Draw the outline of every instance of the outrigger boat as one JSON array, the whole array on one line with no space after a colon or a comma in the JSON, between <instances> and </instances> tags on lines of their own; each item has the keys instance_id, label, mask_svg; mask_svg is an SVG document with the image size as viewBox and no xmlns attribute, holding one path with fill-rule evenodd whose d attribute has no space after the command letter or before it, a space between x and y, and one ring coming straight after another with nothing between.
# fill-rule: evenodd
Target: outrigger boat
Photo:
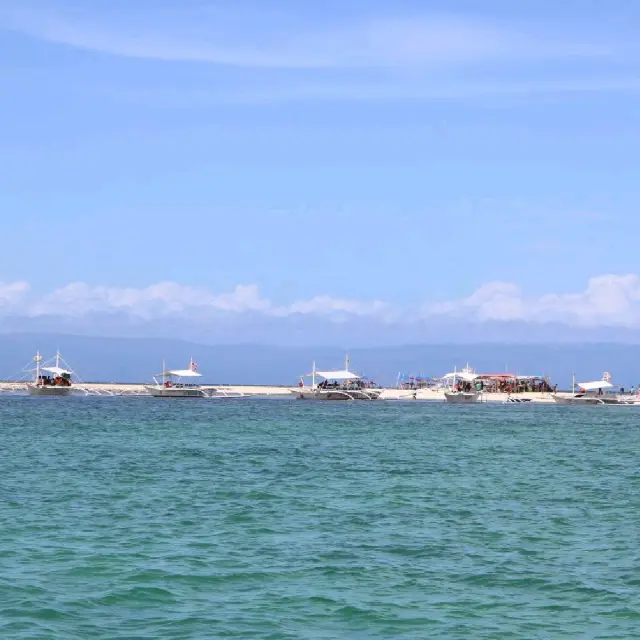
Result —
<instances>
[{"instance_id":1,"label":"outrigger boat","mask_svg":"<svg viewBox=\"0 0 640 640\"><path fill-rule=\"evenodd\" d=\"M201 377L201 374L196 371L198 366L191 358L187 369L177 370L166 370L163 364L163 372L153 377L155 385L145 385L146 390L152 397L169 398L198 398L207 397L207 393L199 384L191 382L183 382L183 379L192 379Z\"/></svg>"},{"instance_id":2,"label":"outrigger boat","mask_svg":"<svg viewBox=\"0 0 640 640\"><path fill-rule=\"evenodd\" d=\"M369 401L379 399L383 389L373 385L363 377L349 370L349 356L347 355L345 362L345 368L341 370L321 371L316 370L315 361L313 364L312 373L304 377L311 377L311 386L305 386L301 376L298 388L290 391L299 399L322 400L362 400ZM321 382L317 383L316 378L322 378Z\"/></svg>"},{"instance_id":3,"label":"outrigger boat","mask_svg":"<svg viewBox=\"0 0 640 640\"><path fill-rule=\"evenodd\" d=\"M444 392L445 401L449 403L477 403L481 401L482 392L474 386L474 382L478 376L467 363L467 366L459 372L455 369L453 373L446 374L443 379L450 383L450 389Z\"/></svg>"},{"instance_id":4,"label":"outrigger boat","mask_svg":"<svg viewBox=\"0 0 640 640\"><path fill-rule=\"evenodd\" d=\"M29 395L40 396L69 396L72 392L72 380L73 372L64 361L59 351L56 354L55 358L48 362L44 362L39 350L33 359L36 365L34 381L25 384ZM61 367L60 364L64 364L66 368Z\"/></svg>"},{"instance_id":5,"label":"outrigger boat","mask_svg":"<svg viewBox=\"0 0 640 640\"><path fill-rule=\"evenodd\" d=\"M622 395L619 390L619 386L611 383L611 373L605 372L601 380L588 382L579 382L576 384L574 374L571 394L551 394L556 404L565 405L592 406L598 405L619 406L625 406L638 404L635 397ZM578 388L578 392L576 392L576 385Z\"/></svg>"}]
</instances>

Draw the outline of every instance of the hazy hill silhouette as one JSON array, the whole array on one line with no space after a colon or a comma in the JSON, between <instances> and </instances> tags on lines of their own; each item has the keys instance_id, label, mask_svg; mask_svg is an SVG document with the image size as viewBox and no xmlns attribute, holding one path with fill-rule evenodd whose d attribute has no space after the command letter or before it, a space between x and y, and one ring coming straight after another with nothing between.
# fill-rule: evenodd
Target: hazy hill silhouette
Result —
<instances>
[{"instance_id":1,"label":"hazy hill silhouette","mask_svg":"<svg viewBox=\"0 0 640 640\"><path fill-rule=\"evenodd\" d=\"M0 378L5 379L18 377L38 348L46 358L53 356L57 348L84 381L145 382L161 370L163 358L169 367L184 368L192 355L196 361L206 383L295 385L299 375L310 372L313 359L319 368L342 368L348 345L332 347L289 347L255 344L206 345L177 340L154 338L112 338L40 333L0 334ZM600 379L604 371L610 371L615 381L625 386L640 384L640 346L611 343L583 344L492 344L422 344L349 349L352 369L389 384L394 383L399 372L438 376L468 363L478 371L549 375L561 386L569 386L573 370L580 380Z\"/></svg>"}]
</instances>

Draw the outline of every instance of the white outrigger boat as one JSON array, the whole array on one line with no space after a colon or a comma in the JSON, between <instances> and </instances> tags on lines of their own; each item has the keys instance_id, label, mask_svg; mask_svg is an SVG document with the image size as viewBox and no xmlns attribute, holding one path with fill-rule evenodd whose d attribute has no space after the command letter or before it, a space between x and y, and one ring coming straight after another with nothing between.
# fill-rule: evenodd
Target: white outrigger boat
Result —
<instances>
[{"instance_id":1,"label":"white outrigger boat","mask_svg":"<svg viewBox=\"0 0 640 640\"><path fill-rule=\"evenodd\" d=\"M618 385L612 384L610 373L605 372L601 380L588 382L579 382L576 384L574 374L571 394L552 394L555 403L562 405L593 406L626 406L638 404L637 397L624 395L621 393ZM578 392L576 392L576 385L578 388Z\"/></svg>"},{"instance_id":2,"label":"white outrigger boat","mask_svg":"<svg viewBox=\"0 0 640 640\"><path fill-rule=\"evenodd\" d=\"M467 366L459 372L456 370L452 373L447 374L442 378L450 384L449 389L444 392L445 401L449 403L477 403L481 401L482 396L482 392L474 386L474 382L478 376L467 363Z\"/></svg>"},{"instance_id":3,"label":"white outrigger boat","mask_svg":"<svg viewBox=\"0 0 640 640\"><path fill-rule=\"evenodd\" d=\"M306 375L312 379L311 386L305 386L301 377L298 389L292 389L291 392L299 399L322 400L362 400L369 401L379 399L383 389L371 386L363 377L349 370L349 359L348 354L345 363L345 368L341 370L317 371L314 362L311 374ZM321 382L317 383L315 378L322 378Z\"/></svg>"},{"instance_id":4,"label":"white outrigger boat","mask_svg":"<svg viewBox=\"0 0 640 640\"><path fill-rule=\"evenodd\" d=\"M192 382L183 382L183 379L193 379L201 377L201 374L197 372L197 365L191 358L187 369L177 370L166 370L163 364L163 372L153 377L154 381L154 385L145 385L145 389L152 397L167 398L200 398L209 396L199 384Z\"/></svg>"},{"instance_id":5,"label":"white outrigger boat","mask_svg":"<svg viewBox=\"0 0 640 640\"><path fill-rule=\"evenodd\" d=\"M72 383L73 372L62 358L59 351L56 354L55 359L43 363L43 359L39 351L33 359L36 365L34 381L25 383L29 395L38 396L70 396L73 390ZM62 363L66 368L60 367Z\"/></svg>"}]
</instances>

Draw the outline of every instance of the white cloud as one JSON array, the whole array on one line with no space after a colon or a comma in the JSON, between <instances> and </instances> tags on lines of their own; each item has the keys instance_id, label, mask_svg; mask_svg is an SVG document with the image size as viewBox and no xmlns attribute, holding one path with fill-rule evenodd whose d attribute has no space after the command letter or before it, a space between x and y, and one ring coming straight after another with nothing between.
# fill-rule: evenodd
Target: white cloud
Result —
<instances>
[{"instance_id":1,"label":"white cloud","mask_svg":"<svg viewBox=\"0 0 640 640\"><path fill-rule=\"evenodd\" d=\"M79 282L66 285L40 297L27 300L23 294L24 283L0 286L0 304L3 299L3 290L16 293L10 300L16 312L26 313L32 316L45 315L81 316L90 313L122 312L147 319L169 315L205 315L209 313L242 313L251 312L280 317L295 314L330 315L346 314L359 316L370 315L380 315L388 306L379 301L362 301L339 299L324 295L279 306L261 296L258 287L254 284L236 286L231 292L215 293L205 287L184 286L174 282L164 282L141 288L94 286Z\"/></svg>"},{"instance_id":2,"label":"white cloud","mask_svg":"<svg viewBox=\"0 0 640 640\"><path fill-rule=\"evenodd\" d=\"M501 282L488 283L466 298L426 305L423 310L425 316L448 315L482 321L490 320L501 321L520 320L538 322L558 322L578 326L611 326L640 327L640 276L633 274L623 275L603 275L589 279L585 290L577 293L551 294L527 297L516 284Z\"/></svg>"},{"instance_id":3,"label":"white cloud","mask_svg":"<svg viewBox=\"0 0 640 640\"><path fill-rule=\"evenodd\" d=\"M190 320L205 320L222 315L249 314L256 318L282 318L297 315L335 320L350 318L367 318L382 325L392 322L413 322L419 317L427 326L430 320L448 318L469 322L522 321L540 323L557 322L574 327L615 327L640 328L640 275L604 275L591 278L584 290L570 293L551 293L535 296L526 295L515 283L501 282L487 283L467 297L423 305L419 313L410 308L402 309L381 300L355 300L322 295L280 304L262 296L256 284L238 285L230 292L215 292L205 287L186 286L173 282L163 282L140 288L126 287L93 286L82 282L71 283L43 295L36 295L26 282L0 283L0 308L5 315L34 317L52 315L80 319L89 314L119 313L129 317L152 321L167 318Z\"/></svg>"},{"instance_id":4,"label":"white cloud","mask_svg":"<svg viewBox=\"0 0 640 640\"><path fill-rule=\"evenodd\" d=\"M502 282L492 282L481 287L468 297L459 300L442 302L431 305L425 306L426 315L448 315L475 320L507 320L526 319L524 305L519 288L514 284Z\"/></svg>"},{"instance_id":5,"label":"white cloud","mask_svg":"<svg viewBox=\"0 0 640 640\"><path fill-rule=\"evenodd\" d=\"M20 282L8 283L0 282L0 309L9 308L18 304L26 298L30 288L29 284L25 282L19 281Z\"/></svg>"},{"instance_id":6,"label":"white cloud","mask_svg":"<svg viewBox=\"0 0 640 640\"><path fill-rule=\"evenodd\" d=\"M92 312L124 312L150 319L157 315L188 313L190 311L216 311L239 312L256 311L269 312L272 306L270 301L261 298L256 285L238 285L232 292L215 294L205 287L186 286L171 282L163 282L143 288L126 288L99 286L91 286L85 283L79 282L69 284L46 295L30 307L30 315L56 314L65 315L81 315Z\"/></svg>"},{"instance_id":7,"label":"white cloud","mask_svg":"<svg viewBox=\"0 0 640 640\"><path fill-rule=\"evenodd\" d=\"M342 299L338 299L325 295L321 295L308 300L296 302L281 310L286 314L296 313L307 314L323 314L323 315L336 313L360 316L381 316L390 311L389 305L379 300L369 301L362 301Z\"/></svg>"}]
</instances>

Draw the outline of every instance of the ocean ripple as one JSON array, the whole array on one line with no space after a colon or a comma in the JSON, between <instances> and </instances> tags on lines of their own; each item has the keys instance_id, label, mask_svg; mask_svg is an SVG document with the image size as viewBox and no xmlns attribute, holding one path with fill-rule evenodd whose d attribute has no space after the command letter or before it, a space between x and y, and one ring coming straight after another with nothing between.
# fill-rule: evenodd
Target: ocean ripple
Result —
<instances>
[{"instance_id":1,"label":"ocean ripple","mask_svg":"<svg viewBox=\"0 0 640 640\"><path fill-rule=\"evenodd\" d=\"M462 407L416 403L315 403L251 400L241 403L160 403L150 399L73 398L56 400L4 396L0 401L3 442L0 481L0 636L14 639L73 638L328 638L634 638L640 628L640 580L638 576L640 513L639 431L636 411L616 408L565 408L552 406Z\"/></svg>"}]
</instances>

